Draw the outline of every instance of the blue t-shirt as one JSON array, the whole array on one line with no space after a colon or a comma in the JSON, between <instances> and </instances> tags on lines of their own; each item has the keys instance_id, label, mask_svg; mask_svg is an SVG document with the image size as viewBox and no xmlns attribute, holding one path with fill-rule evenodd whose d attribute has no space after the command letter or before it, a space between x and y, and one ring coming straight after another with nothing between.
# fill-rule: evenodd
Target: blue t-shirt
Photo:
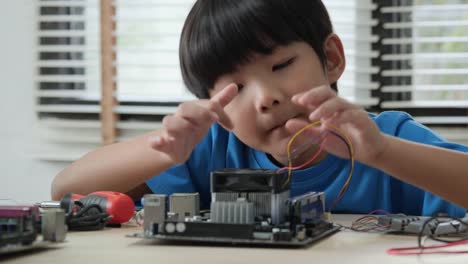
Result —
<instances>
[{"instance_id":1,"label":"blue t-shirt","mask_svg":"<svg viewBox=\"0 0 468 264\"><path fill-rule=\"evenodd\" d=\"M210 189L210 172L221 169L228 168L276 169L280 168L269 159L266 153L251 148L243 143L232 133L214 123L209 132L193 151L188 161L183 164L174 166L163 173L148 180L147 185L154 193L167 194L186 192L199 192L201 208L209 208L211 198ZM410 215L433 215L437 213L446 213L452 216L460 217L465 215L466 210L442 199L437 196L412 185L403 182L377 169L355 161L353 177L344 196L333 208L333 212L365 214L377 209L395 213L402 213ZM314 166L293 172L290 189L292 197L311 191L325 191L327 206L332 204L348 177L350 161L330 154L323 160ZM454 143L448 142L424 126L414 121L410 115L403 112L389 111L376 115L370 115L383 133L412 141L460 151L468 152L468 147Z\"/></svg>"}]
</instances>

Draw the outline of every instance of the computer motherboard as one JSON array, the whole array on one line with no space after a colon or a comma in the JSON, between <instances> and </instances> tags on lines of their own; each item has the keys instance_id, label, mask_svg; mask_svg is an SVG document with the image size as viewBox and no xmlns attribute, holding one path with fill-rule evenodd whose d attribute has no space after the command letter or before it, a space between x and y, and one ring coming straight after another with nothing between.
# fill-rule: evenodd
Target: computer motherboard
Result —
<instances>
[{"instance_id":1,"label":"computer motherboard","mask_svg":"<svg viewBox=\"0 0 468 264\"><path fill-rule=\"evenodd\" d=\"M290 197L290 187L287 172L279 172L272 170L233 169L218 170L211 173L211 203L209 212L199 212L199 193L176 193L169 196L162 194L149 194L144 196L144 231L142 236L146 238L170 241L200 242L245 245L275 246L296 247L306 246L338 231L339 227L328 221L325 215L325 198L323 192L311 192L295 197Z\"/></svg>"}]
</instances>

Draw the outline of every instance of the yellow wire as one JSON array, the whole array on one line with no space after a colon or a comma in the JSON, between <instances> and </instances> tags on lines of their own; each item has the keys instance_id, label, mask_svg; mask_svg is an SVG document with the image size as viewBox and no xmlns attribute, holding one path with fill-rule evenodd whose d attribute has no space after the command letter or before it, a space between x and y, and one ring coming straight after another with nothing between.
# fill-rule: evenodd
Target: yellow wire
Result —
<instances>
[{"instance_id":1,"label":"yellow wire","mask_svg":"<svg viewBox=\"0 0 468 264\"><path fill-rule=\"evenodd\" d=\"M346 140L349 147L351 157L350 158L351 162L349 175L345 183L339 193L337 199L333 202L332 208L336 204L342 195L342 194L349 184L351 180L353 174L354 168L354 149L350 139L346 133L337 127L332 125L326 125L329 127L338 132ZM308 128L321 124L320 119L307 125L294 134L289 141L287 146L288 166L288 177L282 187L284 188L290 181L292 177L292 160L290 156L291 154L291 146L295 139Z\"/></svg>"},{"instance_id":2,"label":"yellow wire","mask_svg":"<svg viewBox=\"0 0 468 264\"><path fill-rule=\"evenodd\" d=\"M354 148L350 139L346 133L337 127L332 125L327 125L330 127L335 130L344 137L347 142L349 146L351 158L350 156L351 163L350 166L350 171L347 179L345 183L339 193L337 198L335 200L330 208L330 210L334 207L341 198L343 196L344 192L351 181L354 170L354 163L355 159L354 154Z\"/></svg>"},{"instance_id":3,"label":"yellow wire","mask_svg":"<svg viewBox=\"0 0 468 264\"><path fill-rule=\"evenodd\" d=\"M291 178L292 174L292 160L290 154L291 156L291 146L294 141L302 132L311 127L317 125L321 124L321 122L322 121L318 120L307 125L294 134L290 140L289 139L287 147L288 167L288 177L282 187L284 188L289 182Z\"/></svg>"},{"instance_id":4,"label":"yellow wire","mask_svg":"<svg viewBox=\"0 0 468 264\"><path fill-rule=\"evenodd\" d=\"M288 159L289 163L293 163L292 162L290 158L290 149L293 142L302 132L311 127L322 123L321 122L320 120L313 122L307 125L294 134L290 140L289 141L287 147Z\"/></svg>"}]
</instances>

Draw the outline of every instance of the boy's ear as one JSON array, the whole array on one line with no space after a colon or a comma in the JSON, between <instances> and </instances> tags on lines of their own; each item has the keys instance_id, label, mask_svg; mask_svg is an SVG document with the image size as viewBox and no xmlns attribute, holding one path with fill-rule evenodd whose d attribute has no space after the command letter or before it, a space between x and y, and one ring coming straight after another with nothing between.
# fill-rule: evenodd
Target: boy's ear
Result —
<instances>
[{"instance_id":1,"label":"boy's ear","mask_svg":"<svg viewBox=\"0 0 468 264\"><path fill-rule=\"evenodd\" d=\"M337 35L333 33L333 34L329 35L325 41L324 45L324 49L327 61L326 60L327 65L326 66L327 74L330 84L337 82L340 77L344 71L345 67L345 59L343 47L342 43L340 39Z\"/></svg>"}]
</instances>

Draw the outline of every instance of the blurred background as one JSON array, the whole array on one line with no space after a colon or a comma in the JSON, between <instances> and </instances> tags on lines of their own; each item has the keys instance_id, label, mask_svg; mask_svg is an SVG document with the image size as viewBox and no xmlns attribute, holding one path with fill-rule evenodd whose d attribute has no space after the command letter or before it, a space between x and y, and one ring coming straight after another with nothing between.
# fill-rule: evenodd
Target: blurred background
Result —
<instances>
[{"instance_id":1,"label":"blurred background","mask_svg":"<svg viewBox=\"0 0 468 264\"><path fill-rule=\"evenodd\" d=\"M0 0L0 78L1 82L0 125L0 199L11 199L21 202L35 202L50 199L50 185L53 178L61 169L87 152L104 144L121 141L160 127L160 121L165 114L172 113L180 102L194 98L184 88L179 71L178 52L179 37L185 16L195 0ZM468 145L468 0L323 0L329 11L336 31L344 43L348 69L338 84L340 95L376 113L387 110L400 110L409 112L419 121L435 130L451 141Z\"/></svg>"}]
</instances>

